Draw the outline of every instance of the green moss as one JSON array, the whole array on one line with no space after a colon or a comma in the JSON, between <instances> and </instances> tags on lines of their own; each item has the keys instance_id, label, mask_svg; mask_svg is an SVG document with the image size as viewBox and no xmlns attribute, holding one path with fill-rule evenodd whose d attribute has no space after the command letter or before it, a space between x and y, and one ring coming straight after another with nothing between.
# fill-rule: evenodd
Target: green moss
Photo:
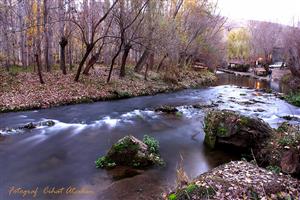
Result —
<instances>
[{"instance_id":1,"label":"green moss","mask_svg":"<svg viewBox=\"0 0 300 200\"><path fill-rule=\"evenodd\" d=\"M298 93L290 93L289 95L285 96L285 100L286 100L290 103L298 107L300 107L300 92L296 92Z\"/></svg>"},{"instance_id":2,"label":"green moss","mask_svg":"<svg viewBox=\"0 0 300 200\"><path fill-rule=\"evenodd\" d=\"M226 136L228 133L228 132L227 128L223 127L224 126L219 126L217 131L218 135L222 136Z\"/></svg>"},{"instance_id":3,"label":"green moss","mask_svg":"<svg viewBox=\"0 0 300 200\"><path fill-rule=\"evenodd\" d=\"M293 145L296 141L290 136L286 136L279 138L278 143L282 146L288 146Z\"/></svg>"},{"instance_id":4,"label":"green moss","mask_svg":"<svg viewBox=\"0 0 300 200\"><path fill-rule=\"evenodd\" d=\"M186 188L187 193L189 193L189 194L195 191L198 187L196 184L189 184Z\"/></svg>"},{"instance_id":5,"label":"green moss","mask_svg":"<svg viewBox=\"0 0 300 200\"><path fill-rule=\"evenodd\" d=\"M203 199L203 198L207 199L212 198L215 193L214 189L211 187L202 187L204 186L199 187L199 186L193 183L192 183L187 186L187 187L182 189L178 191L177 190L176 196L177 194L177 199L190 199L191 196L194 196L198 198L196 199Z\"/></svg>"},{"instance_id":6,"label":"green moss","mask_svg":"<svg viewBox=\"0 0 300 200\"><path fill-rule=\"evenodd\" d=\"M148 149L150 152L151 153L158 154L159 150L159 142L154 138L148 135L144 135L143 142L147 145Z\"/></svg>"},{"instance_id":7,"label":"green moss","mask_svg":"<svg viewBox=\"0 0 300 200\"><path fill-rule=\"evenodd\" d=\"M121 152L125 150L125 149L129 150L134 151L138 150L138 144L135 144L131 143L129 138L125 138L122 142L117 143L113 145L113 149L118 152Z\"/></svg>"},{"instance_id":8,"label":"green moss","mask_svg":"<svg viewBox=\"0 0 300 200\"><path fill-rule=\"evenodd\" d=\"M278 166L270 166L272 165L268 166L267 165L266 169L276 174L279 174L281 172L281 168Z\"/></svg>"},{"instance_id":9,"label":"green moss","mask_svg":"<svg viewBox=\"0 0 300 200\"><path fill-rule=\"evenodd\" d=\"M177 200L177 195L175 194L170 194L168 198L170 200Z\"/></svg>"},{"instance_id":10,"label":"green moss","mask_svg":"<svg viewBox=\"0 0 300 200\"><path fill-rule=\"evenodd\" d=\"M112 168L116 166L116 163L110 160L105 156L103 156L99 158L95 161L96 167L97 168Z\"/></svg>"},{"instance_id":11,"label":"green moss","mask_svg":"<svg viewBox=\"0 0 300 200\"><path fill-rule=\"evenodd\" d=\"M132 164L133 167L137 168L141 166L141 163L136 161L133 161Z\"/></svg>"},{"instance_id":12,"label":"green moss","mask_svg":"<svg viewBox=\"0 0 300 200\"><path fill-rule=\"evenodd\" d=\"M205 137L204 141L205 143L208 147L213 149L215 147L216 139L216 135L214 134L215 130L213 122L210 120L213 119L212 113L208 113L208 114L205 118L205 125L204 129L205 133Z\"/></svg>"},{"instance_id":13,"label":"green moss","mask_svg":"<svg viewBox=\"0 0 300 200\"><path fill-rule=\"evenodd\" d=\"M175 113L176 117L180 118L184 115L180 112L176 112L176 115Z\"/></svg>"},{"instance_id":14,"label":"green moss","mask_svg":"<svg viewBox=\"0 0 300 200\"><path fill-rule=\"evenodd\" d=\"M240 124L243 126L248 126L249 124L249 119L247 117L243 117L243 115L240 119Z\"/></svg>"},{"instance_id":15,"label":"green moss","mask_svg":"<svg viewBox=\"0 0 300 200\"><path fill-rule=\"evenodd\" d=\"M277 130L280 132L287 132L289 129L289 124L286 122L283 123L279 126Z\"/></svg>"}]
</instances>

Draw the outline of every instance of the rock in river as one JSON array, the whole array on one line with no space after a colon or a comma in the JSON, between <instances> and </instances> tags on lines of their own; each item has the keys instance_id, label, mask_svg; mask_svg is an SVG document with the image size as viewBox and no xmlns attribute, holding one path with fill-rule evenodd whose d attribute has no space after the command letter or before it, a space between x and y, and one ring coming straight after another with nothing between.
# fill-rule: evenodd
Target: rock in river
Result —
<instances>
[{"instance_id":1,"label":"rock in river","mask_svg":"<svg viewBox=\"0 0 300 200\"><path fill-rule=\"evenodd\" d=\"M41 126L45 126L50 127L55 125L55 122L51 120L46 120L48 121L43 121L35 123L36 122L31 122L27 124L26 124L23 126L18 128L23 129L34 129Z\"/></svg>"},{"instance_id":2,"label":"rock in river","mask_svg":"<svg viewBox=\"0 0 300 200\"><path fill-rule=\"evenodd\" d=\"M160 107L159 107L155 109L155 112L161 112L169 114L174 114L178 112L179 111L176 107L165 105Z\"/></svg>"},{"instance_id":3,"label":"rock in river","mask_svg":"<svg viewBox=\"0 0 300 200\"><path fill-rule=\"evenodd\" d=\"M205 142L208 146L212 148L225 146L230 147L244 149L251 148L263 143L273 133L273 129L266 123L260 119L256 118L252 118L244 116L232 111L222 110L216 110L209 112L205 119Z\"/></svg>"},{"instance_id":4,"label":"rock in river","mask_svg":"<svg viewBox=\"0 0 300 200\"><path fill-rule=\"evenodd\" d=\"M159 144L155 139L149 136L145 135L143 142L133 136L129 135L121 139L111 147L106 156L101 157L96 160L96 168L112 168L116 166L127 166L137 168L141 168L149 166L156 164L164 164L158 153Z\"/></svg>"}]
</instances>

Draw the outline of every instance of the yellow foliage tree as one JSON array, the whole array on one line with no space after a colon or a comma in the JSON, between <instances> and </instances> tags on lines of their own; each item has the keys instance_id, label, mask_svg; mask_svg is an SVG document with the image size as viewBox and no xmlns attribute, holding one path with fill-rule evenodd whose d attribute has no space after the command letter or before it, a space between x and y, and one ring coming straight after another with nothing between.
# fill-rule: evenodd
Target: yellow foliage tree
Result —
<instances>
[{"instance_id":1,"label":"yellow foliage tree","mask_svg":"<svg viewBox=\"0 0 300 200\"><path fill-rule=\"evenodd\" d=\"M229 32L227 40L227 43L228 57L231 59L235 58L240 59L248 59L250 54L250 36L249 31L245 28L238 28L240 29L235 29Z\"/></svg>"}]
</instances>

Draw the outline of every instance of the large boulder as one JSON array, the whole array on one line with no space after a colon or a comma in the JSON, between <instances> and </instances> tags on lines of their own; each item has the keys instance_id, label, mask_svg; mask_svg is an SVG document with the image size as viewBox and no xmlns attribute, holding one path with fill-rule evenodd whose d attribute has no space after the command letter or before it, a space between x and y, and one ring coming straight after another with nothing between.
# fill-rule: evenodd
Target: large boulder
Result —
<instances>
[{"instance_id":1,"label":"large boulder","mask_svg":"<svg viewBox=\"0 0 300 200\"><path fill-rule=\"evenodd\" d=\"M268 137L273 133L273 129L266 123L260 119L256 118L252 118L240 115L236 112L225 110L214 110L209 112L205 119L205 143L211 148L221 147L224 146L243 149L248 149L256 146L265 142Z\"/></svg>"},{"instance_id":2,"label":"large boulder","mask_svg":"<svg viewBox=\"0 0 300 200\"><path fill-rule=\"evenodd\" d=\"M141 168L149 166L156 164L164 164L158 153L159 144L155 139L149 136L144 136L144 140L143 142L131 135L129 135L121 139L111 147L106 156L100 157L96 162L96 168L112 168L116 166L127 166L137 168Z\"/></svg>"}]
</instances>

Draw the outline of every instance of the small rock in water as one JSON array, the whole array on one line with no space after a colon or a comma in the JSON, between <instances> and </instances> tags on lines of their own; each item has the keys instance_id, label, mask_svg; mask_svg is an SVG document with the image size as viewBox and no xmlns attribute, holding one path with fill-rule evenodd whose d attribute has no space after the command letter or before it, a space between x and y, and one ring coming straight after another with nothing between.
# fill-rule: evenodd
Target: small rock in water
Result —
<instances>
[{"instance_id":1,"label":"small rock in water","mask_svg":"<svg viewBox=\"0 0 300 200\"><path fill-rule=\"evenodd\" d=\"M41 126L45 126L50 127L55 125L55 122L51 120L46 120L48 121L36 122L38 123L31 122L19 128L22 129L34 129Z\"/></svg>"},{"instance_id":2,"label":"small rock in water","mask_svg":"<svg viewBox=\"0 0 300 200\"><path fill-rule=\"evenodd\" d=\"M37 127L37 124L35 124L31 122L27 124L22 127L22 128L29 129L33 129Z\"/></svg>"},{"instance_id":3,"label":"small rock in water","mask_svg":"<svg viewBox=\"0 0 300 200\"><path fill-rule=\"evenodd\" d=\"M161 112L169 114L174 114L178 112L179 111L176 107L165 105L163 106L162 106L158 108L155 109L155 112Z\"/></svg>"},{"instance_id":4,"label":"small rock in water","mask_svg":"<svg viewBox=\"0 0 300 200\"><path fill-rule=\"evenodd\" d=\"M258 108L258 110L257 108L255 112L265 112L265 110L260 108Z\"/></svg>"},{"instance_id":5,"label":"small rock in water","mask_svg":"<svg viewBox=\"0 0 300 200\"><path fill-rule=\"evenodd\" d=\"M217 104L213 102L214 103L208 104L196 104L192 105L192 107L197 109L210 108L216 107L219 105Z\"/></svg>"}]
</instances>

